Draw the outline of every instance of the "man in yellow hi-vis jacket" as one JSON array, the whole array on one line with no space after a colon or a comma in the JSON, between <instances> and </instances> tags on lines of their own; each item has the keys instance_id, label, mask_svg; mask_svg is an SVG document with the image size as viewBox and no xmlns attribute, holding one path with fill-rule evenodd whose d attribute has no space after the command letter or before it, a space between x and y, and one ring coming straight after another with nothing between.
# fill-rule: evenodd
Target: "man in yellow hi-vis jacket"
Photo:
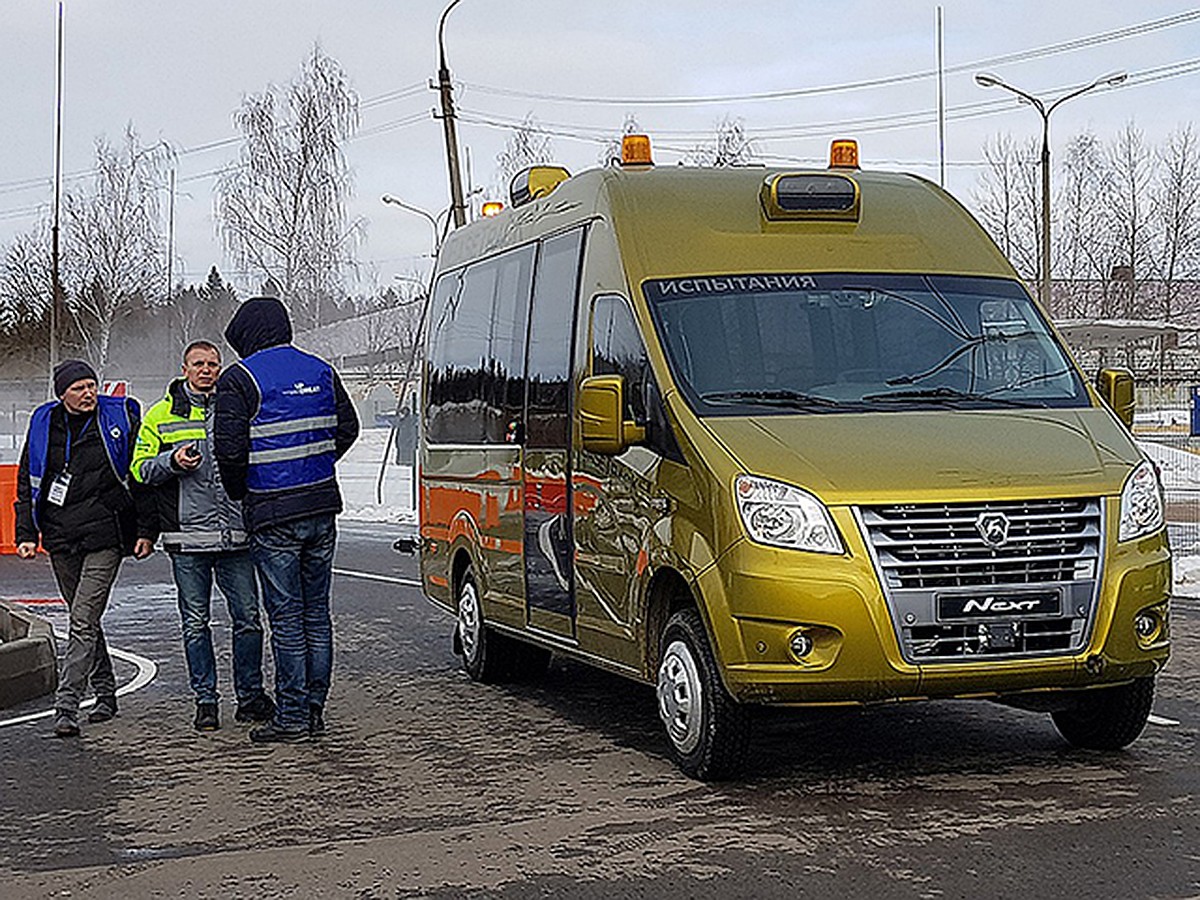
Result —
<instances>
[{"instance_id":1,"label":"man in yellow hi-vis jacket","mask_svg":"<svg viewBox=\"0 0 1200 900\"><path fill-rule=\"evenodd\" d=\"M163 548L170 554L178 595L185 653L191 685L196 697L195 729L206 732L220 728L216 668L210 625L211 596L214 577L226 600L233 626L234 687L237 700L236 721L270 721L275 706L263 690L262 667L263 632L259 612L259 596L240 504L227 496L210 449L215 385L221 369L220 350L208 341L195 341L184 350L182 377L170 382L165 397L149 408L140 426L131 468L134 479L154 489Z\"/></svg>"}]
</instances>

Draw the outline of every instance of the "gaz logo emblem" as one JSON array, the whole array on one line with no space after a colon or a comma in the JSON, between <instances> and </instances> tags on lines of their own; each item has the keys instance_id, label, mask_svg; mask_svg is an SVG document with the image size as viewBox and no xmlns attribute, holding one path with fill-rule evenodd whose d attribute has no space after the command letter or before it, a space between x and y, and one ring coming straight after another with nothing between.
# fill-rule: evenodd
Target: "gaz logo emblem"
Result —
<instances>
[{"instance_id":1,"label":"gaz logo emblem","mask_svg":"<svg viewBox=\"0 0 1200 900\"><path fill-rule=\"evenodd\" d=\"M1004 513L996 512L983 512L976 518L975 527L986 545L993 548L999 548L1007 542L1009 533L1010 521Z\"/></svg>"}]
</instances>

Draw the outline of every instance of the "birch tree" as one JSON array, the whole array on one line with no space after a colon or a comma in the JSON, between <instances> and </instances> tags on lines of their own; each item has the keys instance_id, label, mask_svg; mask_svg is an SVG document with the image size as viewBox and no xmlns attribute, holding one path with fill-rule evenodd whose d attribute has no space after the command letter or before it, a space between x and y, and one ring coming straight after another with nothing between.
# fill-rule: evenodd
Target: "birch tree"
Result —
<instances>
[{"instance_id":1,"label":"birch tree","mask_svg":"<svg viewBox=\"0 0 1200 900\"><path fill-rule=\"evenodd\" d=\"M270 84L262 93L246 96L233 121L244 137L239 160L220 175L216 189L216 213L225 246L237 262L264 280L273 279L301 329L319 324L321 305L341 295L345 273L352 265L361 223L348 221L346 204L352 193L351 173L342 146L356 131L359 120L359 98L339 64L315 47L295 78L282 88Z\"/></svg>"},{"instance_id":2,"label":"birch tree","mask_svg":"<svg viewBox=\"0 0 1200 900\"><path fill-rule=\"evenodd\" d=\"M70 191L64 194L65 226L61 246L62 280L67 311L87 356L100 371L108 365L113 326L119 317L135 312L138 306L155 302L165 294L164 267L164 242L159 210L159 196L170 154L165 145L143 147L132 124L128 125L121 145L113 147L104 136L96 140L96 170L90 190Z\"/></svg>"}]
</instances>

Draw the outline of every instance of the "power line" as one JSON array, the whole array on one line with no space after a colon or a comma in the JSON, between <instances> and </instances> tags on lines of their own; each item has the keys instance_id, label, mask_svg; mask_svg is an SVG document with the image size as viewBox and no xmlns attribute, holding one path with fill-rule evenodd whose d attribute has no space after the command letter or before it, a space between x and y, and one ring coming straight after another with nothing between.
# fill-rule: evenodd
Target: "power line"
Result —
<instances>
[{"instance_id":1,"label":"power line","mask_svg":"<svg viewBox=\"0 0 1200 900\"><path fill-rule=\"evenodd\" d=\"M934 121L936 110L931 107L916 110L780 127L746 127L746 134L753 139L766 142L851 132L859 134L902 129L927 125ZM1121 90L1200 72L1200 58L1193 58L1132 73L1124 84L1117 88ZM569 123L539 123L536 130L551 136L600 144L608 143L613 137L611 130ZM996 99L963 104L947 109L947 117L956 121L1005 113L1020 104L1007 96ZM526 120L469 109L460 109L461 121L485 127L509 130L521 127ZM701 140L711 137L712 131L693 130L656 130L656 134L667 138L667 143L660 144L665 150L670 147L669 140ZM1068 85L1041 92L1049 94L1066 93L1083 85Z\"/></svg>"},{"instance_id":2,"label":"power line","mask_svg":"<svg viewBox=\"0 0 1200 900\"><path fill-rule=\"evenodd\" d=\"M677 106L778 100L890 86L936 77L937 70L923 70L917 72L822 86L753 93L696 97L640 98L608 98L516 90L470 82L460 82L462 87L493 95L524 99L581 104L632 106ZM950 74L1026 61L1078 50L1186 24L1200 19L1200 10L1193 10L1148 22L1044 46L946 67L943 72Z\"/></svg>"}]
</instances>

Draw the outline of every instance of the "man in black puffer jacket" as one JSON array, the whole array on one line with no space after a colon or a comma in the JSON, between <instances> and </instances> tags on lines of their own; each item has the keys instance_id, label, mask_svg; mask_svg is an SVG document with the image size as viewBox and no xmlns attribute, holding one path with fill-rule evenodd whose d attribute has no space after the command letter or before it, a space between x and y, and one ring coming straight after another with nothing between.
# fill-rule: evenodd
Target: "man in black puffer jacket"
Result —
<instances>
[{"instance_id":1,"label":"man in black puffer jacket","mask_svg":"<svg viewBox=\"0 0 1200 900\"><path fill-rule=\"evenodd\" d=\"M54 392L59 399L39 406L32 414L18 470L17 500L15 504L17 552L22 559L34 559L39 539L49 555L53 572L70 614L69 636L56 698L54 735L65 738L79 736L79 704L90 680L97 702L88 719L97 724L117 715L116 682L101 623L123 556L147 557L152 551L158 528L151 501L129 477L129 467L140 418L140 406L134 399L99 395L96 372L85 360L66 360L54 369Z\"/></svg>"},{"instance_id":2,"label":"man in black puffer jacket","mask_svg":"<svg viewBox=\"0 0 1200 900\"><path fill-rule=\"evenodd\" d=\"M228 495L241 503L270 624L276 687L276 718L249 733L254 742L295 741L322 734L332 666L332 625L329 602L336 534L335 517L343 508L334 465L356 440L359 426L355 410L336 372L328 363L291 345L292 327L281 301L266 297L247 300L232 318L224 336L242 359L226 369L218 381L213 435L214 453Z\"/></svg>"}]
</instances>

